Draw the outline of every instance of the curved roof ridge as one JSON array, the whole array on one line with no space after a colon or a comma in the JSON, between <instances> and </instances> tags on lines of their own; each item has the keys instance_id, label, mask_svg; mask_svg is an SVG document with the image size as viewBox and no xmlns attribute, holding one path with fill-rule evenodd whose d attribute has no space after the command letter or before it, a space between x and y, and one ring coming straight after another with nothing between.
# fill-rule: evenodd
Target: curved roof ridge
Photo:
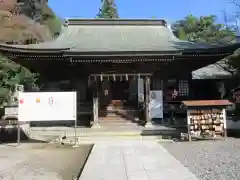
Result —
<instances>
[{"instance_id":1,"label":"curved roof ridge","mask_svg":"<svg viewBox=\"0 0 240 180\"><path fill-rule=\"evenodd\" d=\"M140 25L140 26L144 25L144 26L148 25L152 26L154 25L167 26L167 22L165 20L161 19L116 19L118 18L114 19L110 18L109 19L103 18L92 18L88 19L80 18L69 18L65 19L65 24L68 25L136 25L136 26Z\"/></svg>"}]
</instances>

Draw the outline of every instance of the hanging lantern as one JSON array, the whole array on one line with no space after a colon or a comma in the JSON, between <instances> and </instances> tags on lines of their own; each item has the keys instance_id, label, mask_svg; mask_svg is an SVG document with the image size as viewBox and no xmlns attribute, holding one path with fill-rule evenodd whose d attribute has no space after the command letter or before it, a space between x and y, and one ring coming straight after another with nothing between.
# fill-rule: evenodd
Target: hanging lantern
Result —
<instances>
[{"instance_id":1,"label":"hanging lantern","mask_svg":"<svg viewBox=\"0 0 240 180\"><path fill-rule=\"evenodd\" d=\"M103 75L101 73L100 78L100 80L103 81Z\"/></svg>"}]
</instances>

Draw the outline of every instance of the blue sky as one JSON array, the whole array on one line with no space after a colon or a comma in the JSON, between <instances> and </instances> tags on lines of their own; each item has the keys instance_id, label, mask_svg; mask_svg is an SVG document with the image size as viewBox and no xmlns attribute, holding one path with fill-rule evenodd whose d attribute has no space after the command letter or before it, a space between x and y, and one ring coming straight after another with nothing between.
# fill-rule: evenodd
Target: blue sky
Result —
<instances>
[{"instance_id":1,"label":"blue sky","mask_svg":"<svg viewBox=\"0 0 240 180\"><path fill-rule=\"evenodd\" d=\"M197 16L213 14L217 15L220 21L222 21L223 17L222 11L232 12L235 8L234 6L229 3L229 0L115 0L117 5L119 14L121 18L152 18L152 17L164 19L171 22L184 18L186 15L191 14ZM63 18L77 17L80 18L91 18L95 17L101 5L101 0L49 0L49 4L52 9L56 12L56 14Z\"/></svg>"}]
</instances>

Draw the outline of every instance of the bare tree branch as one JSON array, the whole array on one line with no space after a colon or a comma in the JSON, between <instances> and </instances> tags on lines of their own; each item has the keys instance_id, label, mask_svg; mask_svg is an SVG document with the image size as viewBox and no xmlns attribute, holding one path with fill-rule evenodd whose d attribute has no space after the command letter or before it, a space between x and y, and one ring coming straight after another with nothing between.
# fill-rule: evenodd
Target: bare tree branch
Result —
<instances>
[{"instance_id":1,"label":"bare tree branch","mask_svg":"<svg viewBox=\"0 0 240 180\"><path fill-rule=\"evenodd\" d=\"M240 8L240 4L239 3L238 4L236 0L232 0L229 2Z\"/></svg>"}]
</instances>

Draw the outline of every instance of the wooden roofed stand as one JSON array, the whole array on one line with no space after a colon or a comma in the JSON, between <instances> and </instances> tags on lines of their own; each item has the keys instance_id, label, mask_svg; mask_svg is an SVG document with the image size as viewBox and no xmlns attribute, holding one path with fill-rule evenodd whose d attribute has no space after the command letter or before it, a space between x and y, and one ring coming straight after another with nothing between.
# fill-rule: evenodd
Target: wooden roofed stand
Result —
<instances>
[{"instance_id":1,"label":"wooden roofed stand","mask_svg":"<svg viewBox=\"0 0 240 180\"><path fill-rule=\"evenodd\" d=\"M188 140L190 141L194 138L215 138L218 136L227 137L227 131L226 126L227 128L226 106L230 106L233 104L227 100L201 100L199 101L183 101L183 105L187 108L187 116L188 136Z\"/></svg>"},{"instance_id":2,"label":"wooden roofed stand","mask_svg":"<svg viewBox=\"0 0 240 180\"><path fill-rule=\"evenodd\" d=\"M169 103L177 104L173 101L181 102L183 100L196 99L196 89L200 88L193 83L191 72L202 67L212 64L231 54L239 47L238 44L232 44L221 46L214 46L183 41L175 37L164 20L148 19L67 19L65 24L59 37L52 41L37 44L21 45L0 44L0 52L17 62L40 74L41 81L45 83L45 87L41 91L60 91L73 90L78 92L78 112L79 116L84 116L91 117L94 127L99 127L99 124L109 121L114 122L118 117L127 120L138 118L143 121L148 125L152 125L152 121L149 117L149 90L163 90L164 114L165 119L169 117ZM144 81L143 86L144 93L143 102L139 102L137 92L139 86L138 81L139 78ZM171 94L176 88L178 92L177 98L173 99ZM203 98L200 93L199 97ZM66 82L61 84L58 82ZM206 84L202 84L205 88Z\"/></svg>"}]
</instances>

